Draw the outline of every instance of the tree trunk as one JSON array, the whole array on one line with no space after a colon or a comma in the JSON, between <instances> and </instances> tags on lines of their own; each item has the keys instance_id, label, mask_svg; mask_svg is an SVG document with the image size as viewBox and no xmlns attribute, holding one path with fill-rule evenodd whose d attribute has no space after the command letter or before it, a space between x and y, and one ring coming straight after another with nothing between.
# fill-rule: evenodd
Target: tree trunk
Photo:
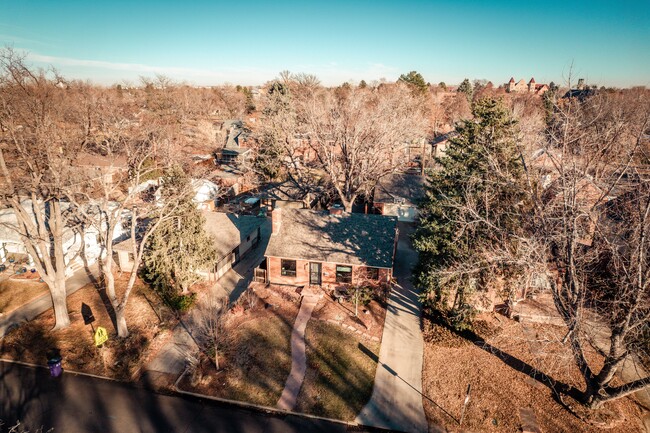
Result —
<instances>
[{"instance_id":1,"label":"tree trunk","mask_svg":"<svg viewBox=\"0 0 650 433\"><path fill-rule=\"evenodd\" d=\"M126 320L125 313L125 309L123 305L118 305L115 309L117 332L119 338L124 338L128 337L129 333Z\"/></svg>"},{"instance_id":2,"label":"tree trunk","mask_svg":"<svg viewBox=\"0 0 650 433\"><path fill-rule=\"evenodd\" d=\"M353 198L349 200L341 196L341 200L344 207L344 209L346 213L350 213L352 212L352 208L355 200L355 198Z\"/></svg>"},{"instance_id":3,"label":"tree trunk","mask_svg":"<svg viewBox=\"0 0 650 433\"><path fill-rule=\"evenodd\" d=\"M60 329L70 326L70 320L67 305L67 301L65 279L62 280L57 278L53 286L50 290L55 317L55 325L53 329Z\"/></svg>"}]
</instances>

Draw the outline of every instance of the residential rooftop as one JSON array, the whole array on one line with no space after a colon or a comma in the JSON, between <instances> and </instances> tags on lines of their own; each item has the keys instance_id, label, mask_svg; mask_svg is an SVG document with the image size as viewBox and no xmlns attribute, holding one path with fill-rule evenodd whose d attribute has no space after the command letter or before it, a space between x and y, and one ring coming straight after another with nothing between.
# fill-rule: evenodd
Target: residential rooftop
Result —
<instances>
[{"instance_id":1,"label":"residential rooftop","mask_svg":"<svg viewBox=\"0 0 650 433\"><path fill-rule=\"evenodd\" d=\"M253 216L240 215L229 213L204 211L203 214L206 220L205 227L206 231L215 238L215 245L217 249L217 255L219 260L227 255L244 241L252 233L263 224L264 219Z\"/></svg>"},{"instance_id":2,"label":"residential rooftop","mask_svg":"<svg viewBox=\"0 0 650 433\"><path fill-rule=\"evenodd\" d=\"M419 175L395 174L382 178L375 188L375 192L374 199L375 203L398 203L408 205L416 205L424 196L424 177Z\"/></svg>"},{"instance_id":3,"label":"residential rooftop","mask_svg":"<svg viewBox=\"0 0 650 433\"><path fill-rule=\"evenodd\" d=\"M273 212L280 212L281 223L278 233L272 234L266 252L267 256L315 261L384 268L392 268L394 248L397 231L397 217L351 213L331 214L327 211L319 211L296 209L282 209Z\"/></svg>"}]
</instances>

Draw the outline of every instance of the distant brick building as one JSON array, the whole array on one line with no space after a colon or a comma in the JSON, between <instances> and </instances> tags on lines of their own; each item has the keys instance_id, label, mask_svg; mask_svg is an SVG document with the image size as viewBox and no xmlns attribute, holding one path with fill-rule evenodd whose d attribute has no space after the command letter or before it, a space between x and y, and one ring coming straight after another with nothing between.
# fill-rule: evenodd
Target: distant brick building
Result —
<instances>
[{"instance_id":1,"label":"distant brick building","mask_svg":"<svg viewBox=\"0 0 650 433\"><path fill-rule=\"evenodd\" d=\"M541 95L546 92L549 88L547 84L540 84L536 83L533 77L526 85L525 80L521 79L516 83L513 76L507 84L506 82L505 88L508 93L529 93L537 95Z\"/></svg>"}]
</instances>

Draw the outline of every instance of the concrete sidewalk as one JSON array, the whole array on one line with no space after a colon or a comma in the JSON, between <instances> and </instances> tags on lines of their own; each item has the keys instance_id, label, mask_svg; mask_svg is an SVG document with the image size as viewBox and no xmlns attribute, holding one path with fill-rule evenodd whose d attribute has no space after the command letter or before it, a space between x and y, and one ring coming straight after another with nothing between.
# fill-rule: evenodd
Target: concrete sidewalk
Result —
<instances>
[{"instance_id":1,"label":"concrete sidewalk","mask_svg":"<svg viewBox=\"0 0 650 433\"><path fill-rule=\"evenodd\" d=\"M7 314L0 316L0 339L13 327L18 325L23 322L31 320L51 308L52 308L52 300L49 291L26 304ZM92 282L86 268L81 268L74 272L72 276L66 280L66 291L68 296L74 293L82 287ZM88 270L94 275L98 275L98 269L97 265L93 265Z\"/></svg>"},{"instance_id":2,"label":"concrete sidewalk","mask_svg":"<svg viewBox=\"0 0 650 433\"><path fill-rule=\"evenodd\" d=\"M392 291L389 299L372 397L356 418L356 422L363 425L413 433L423 433L429 430L423 407L422 394L423 340L420 327L421 311L417 292L410 282L411 268L416 264L417 254L412 248L409 236L413 229L410 225L400 224L400 232L395 265L395 274L398 284Z\"/></svg>"}]
</instances>

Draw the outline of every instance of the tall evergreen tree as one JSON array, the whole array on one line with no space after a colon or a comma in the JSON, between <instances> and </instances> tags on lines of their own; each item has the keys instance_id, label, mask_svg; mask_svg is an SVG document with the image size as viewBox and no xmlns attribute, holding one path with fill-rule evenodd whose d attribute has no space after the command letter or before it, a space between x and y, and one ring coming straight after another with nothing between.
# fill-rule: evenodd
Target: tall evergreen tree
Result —
<instances>
[{"instance_id":1,"label":"tall evergreen tree","mask_svg":"<svg viewBox=\"0 0 650 433\"><path fill-rule=\"evenodd\" d=\"M167 294L180 292L187 295L189 287L200 279L195 271L209 268L216 260L214 241L204 230L205 219L190 196L184 196L181 200L176 217L162 222L158 229L149 240L144 261L148 277L155 288ZM171 173L163 178L163 189L176 190L177 186L191 182L181 169L176 169ZM163 200L168 199L173 201L174 197L163 197Z\"/></svg>"},{"instance_id":2,"label":"tall evergreen tree","mask_svg":"<svg viewBox=\"0 0 650 433\"><path fill-rule=\"evenodd\" d=\"M462 326L470 322L474 311L475 293L484 288L496 274L516 273L515 264L506 258L516 254L517 247L512 240L521 230L520 210L524 196L523 167L514 139L514 122L500 100L484 97L473 106L473 119L464 121L457 126L458 135L450 141L445 156L437 159L441 169L430 175L425 199L420 207L420 225L414 236L414 245L421 255L415 273L416 282L425 290L425 301L437 309L448 314L455 325Z\"/></svg>"},{"instance_id":3,"label":"tall evergreen tree","mask_svg":"<svg viewBox=\"0 0 650 433\"><path fill-rule=\"evenodd\" d=\"M429 89L428 85L424 79L421 74L416 71L412 71L407 74L402 74L398 81L403 82L410 86L415 94L423 95L427 93Z\"/></svg>"},{"instance_id":4,"label":"tall evergreen tree","mask_svg":"<svg viewBox=\"0 0 650 433\"><path fill-rule=\"evenodd\" d=\"M463 93L465 94L468 101L468 102L472 102L473 94L474 90L471 83L470 83L469 79L465 78L462 82L457 89L458 94L459 93Z\"/></svg>"}]
</instances>

